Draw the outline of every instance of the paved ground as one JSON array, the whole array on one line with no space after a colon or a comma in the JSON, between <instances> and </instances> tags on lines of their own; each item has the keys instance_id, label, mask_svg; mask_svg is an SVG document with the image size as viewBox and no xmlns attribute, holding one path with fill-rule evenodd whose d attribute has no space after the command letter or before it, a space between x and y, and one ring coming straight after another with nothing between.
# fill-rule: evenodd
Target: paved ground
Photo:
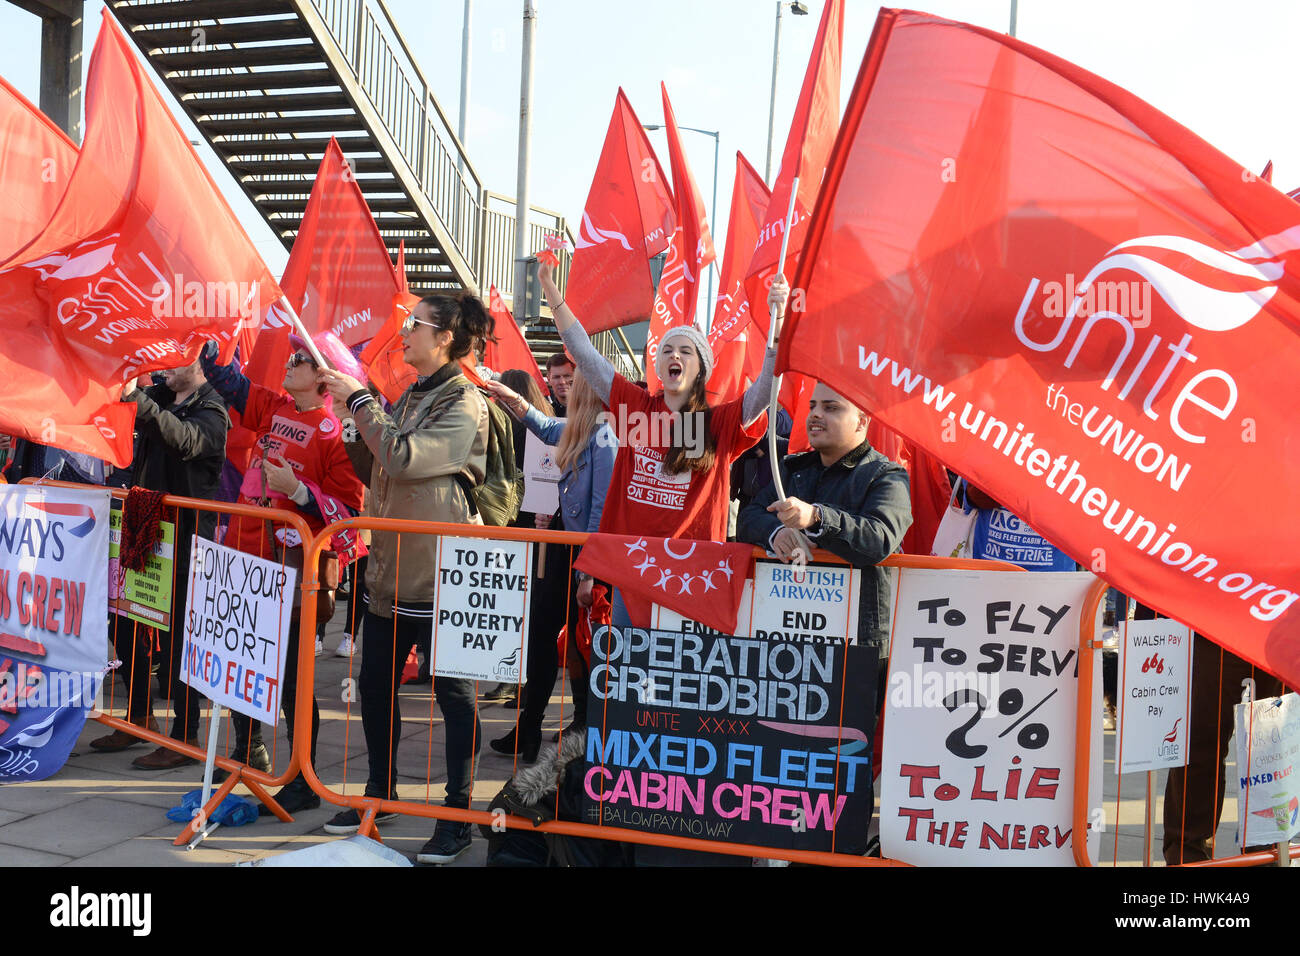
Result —
<instances>
[{"instance_id":1,"label":"paved ground","mask_svg":"<svg viewBox=\"0 0 1300 956\"><path fill-rule=\"evenodd\" d=\"M88 741L106 732L102 725L90 721L64 771L46 781L0 786L0 866L181 866L246 862L337 838L324 833L321 827L338 810L333 804L302 813L290 824L265 818L245 827L219 829L193 852L171 844L181 827L163 816L188 791L201 785L202 767L189 767L161 773L138 771L129 764L148 749L144 744L113 755L90 751ZM361 793L367 773L358 705L344 703L342 691L351 669L360 665L359 655L351 660L327 656L317 659L317 692L323 714L317 769L323 781L348 793ZM443 793L441 720L431 719L430 685L406 686L402 690L403 732L399 756L399 789L404 798L441 804ZM1101 852L1102 865L1141 865L1144 848L1143 824L1146 789L1145 775L1126 775L1117 805L1113 732L1105 735L1104 795L1107 824ZM514 707L484 703L479 707L485 741L474 786L474 805L484 807L513 773L513 759L496 755L485 743L510 731L516 714ZM384 843L412 859L432 831L432 822L413 817L380 826ZM1236 803L1230 796L1225 805L1218 855L1230 855L1236 819ZM566 687L553 698L544 729L547 737L561 726L561 708L567 723L570 706ZM1160 861L1160 818L1164 779L1161 773L1154 782L1155 860ZM470 851L452 865L482 866L487 844L477 833ZM277 767L284 766L290 750L281 728L272 754ZM328 656L341 638L341 622L334 623L325 639ZM424 782L431 767L433 785Z\"/></svg>"}]
</instances>

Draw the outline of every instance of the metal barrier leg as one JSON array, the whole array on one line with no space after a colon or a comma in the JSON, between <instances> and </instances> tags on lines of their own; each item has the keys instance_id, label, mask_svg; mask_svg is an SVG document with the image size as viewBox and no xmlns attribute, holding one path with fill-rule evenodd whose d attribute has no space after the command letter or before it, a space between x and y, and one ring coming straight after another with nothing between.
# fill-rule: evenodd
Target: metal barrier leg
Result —
<instances>
[{"instance_id":1,"label":"metal barrier leg","mask_svg":"<svg viewBox=\"0 0 1300 956\"><path fill-rule=\"evenodd\" d=\"M378 809L375 805L372 804L365 807L357 833L360 835L366 836L378 842L382 843L382 839L379 834L375 821Z\"/></svg>"},{"instance_id":2,"label":"metal barrier leg","mask_svg":"<svg viewBox=\"0 0 1300 956\"><path fill-rule=\"evenodd\" d=\"M190 822L173 841L173 845L178 846L189 844L188 848L192 849L210 832L219 825L210 823L212 813L231 792L239 779L239 772L233 772L221 785Z\"/></svg>"},{"instance_id":3,"label":"metal barrier leg","mask_svg":"<svg viewBox=\"0 0 1300 956\"><path fill-rule=\"evenodd\" d=\"M1156 773L1148 770L1147 777L1147 791L1145 813L1144 867L1150 868L1152 863L1154 831L1153 808L1154 788ZM1115 838L1118 840L1118 831Z\"/></svg>"},{"instance_id":4,"label":"metal barrier leg","mask_svg":"<svg viewBox=\"0 0 1300 956\"><path fill-rule=\"evenodd\" d=\"M249 779L242 779L243 783L258 800L263 804L282 822L292 822L293 818L260 783Z\"/></svg>"}]
</instances>

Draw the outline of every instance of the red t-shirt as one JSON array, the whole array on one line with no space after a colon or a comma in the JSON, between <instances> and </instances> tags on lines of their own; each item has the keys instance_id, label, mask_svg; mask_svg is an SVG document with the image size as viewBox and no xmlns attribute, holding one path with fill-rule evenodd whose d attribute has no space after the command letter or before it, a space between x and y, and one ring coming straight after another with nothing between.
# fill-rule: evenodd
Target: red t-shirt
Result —
<instances>
[{"instance_id":1,"label":"red t-shirt","mask_svg":"<svg viewBox=\"0 0 1300 956\"><path fill-rule=\"evenodd\" d=\"M357 510L361 509L364 489L343 446L340 423L327 405L300 412L290 397L251 383L241 423L257 436L252 456L260 459L262 447L266 447L268 460L276 464L281 456L290 466L299 479L316 484L321 490ZM224 542L227 546L269 559L274 556L266 522L234 516ZM320 518L305 512L289 499L278 497L271 500L270 506L302 514L312 532L318 532L324 525ZM257 504L255 499L241 494L239 503Z\"/></svg>"},{"instance_id":2,"label":"red t-shirt","mask_svg":"<svg viewBox=\"0 0 1300 956\"><path fill-rule=\"evenodd\" d=\"M642 534L655 537L726 541L730 493L730 472L733 461L757 442L766 429L765 413L746 428L742 419L743 397L712 408L709 427L716 444L716 463L706 472L663 473L662 464L672 438L666 424L672 415L661 395L652 396L615 373L608 404L620 442L600 524L601 533Z\"/></svg>"}]
</instances>

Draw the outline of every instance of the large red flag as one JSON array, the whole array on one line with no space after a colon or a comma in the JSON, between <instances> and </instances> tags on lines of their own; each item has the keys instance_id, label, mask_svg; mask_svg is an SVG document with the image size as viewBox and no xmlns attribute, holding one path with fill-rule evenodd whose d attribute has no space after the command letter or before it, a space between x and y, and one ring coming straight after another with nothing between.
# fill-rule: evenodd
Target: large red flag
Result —
<instances>
[{"instance_id":1,"label":"large red flag","mask_svg":"<svg viewBox=\"0 0 1300 956\"><path fill-rule=\"evenodd\" d=\"M323 157L280 286L310 335L331 331L350 347L374 338L388 316L394 295L399 291L392 262L359 185L336 140L332 137ZM279 391L291 349L288 336L292 330L291 318L278 302L268 308L260 340L244 372L252 381Z\"/></svg>"},{"instance_id":2,"label":"large red flag","mask_svg":"<svg viewBox=\"0 0 1300 956\"><path fill-rule=\"evenodd\" d=\"M27 99L0 77L0 160L0 194L6 198L0 206L0 263L4 261L32 240L50 221L66 188L78 155L76 145Z\"/></svg>"},{"instance_id":3,"label":"large red flag","mask_svg":"<svg viewBox=\"0 0 1300 956\"><path fill-rule=\"evenodd\" d=\"M776 272L793 183L796 177L800 179L789 238L785 271L787 277L794 274L812 211L836 135L840 112L839 103L843 25L842 0L827 0L824 8L783 154L780 169L748 269L746 284L753 322L765 336L768 329L767 291ZM733 336L743 326L735 324L725 337Z\"/></svg>"},{"instance_id":4,"label":"large red flag","mask_svg":"<svg viewBox=\"0 0 1300 956\"><path fill-rule=\"evenodd\" d=\"M701 276L716 257L704 204L686 159L674 113L665 86L661 83L665 124L672 172L676 222L654 303L647 336L646 355L646 379L652 393L659 385L654 365L658 344L667 328L694 323Z\"/></svg>"},{"instance_id":5,"label":"large red flag","mask_svg":"<svg viewBox=\"0 0 1300 956\"><path fill-rule=\"evenodd\" d=\"M882 11L854 90L810 229L796 284L807 290L807 307L782 336L779 365L813 373L973 481L1105 580L1293 684L1300 683L1300 571L1294 555L1300 521L1288 494L1300 469L1294 383L1300 379L1300 215L1294 202L1137 97L1069 63L1003 34L911 12Z\"/></svg>"},{"instance_id":6,"label":"large red flag","mask_svg":"<svg viewBox=\"0 0 1300 956\"><path fill-rule=\"evenodd\" d=\"M494 330L497 342L487 342L484 363L487 367L497 372L513 369L522 369L528 372L538 384L543 395L547 394L547 386L523 333L495 286L490 286L489 309L495 321Z\"/></svg>"},{"instance_id":7,"label":"large red flag","mask_svg":"<svg viewBox=\"0 0 1300 956\"><path fill-rule=\"evenodd\" d=\"M620 87L595 174L583 212L565 294L567 302L590 334L646 319L650 314L654 291L648 260L666 248L674 225L672 195L657 158L634 111Z\"/></svg>"},{"instance_id":8,"label":"large red flag","mask_svg":"<svg viewBox=\"0 0 1300 956\"><path fill-rule=\"evenodd\" d=\"M744 281L760 224L764 217L771 194L766 184L741 153L736 153L736 168L718 296L708 338L715 355L715 369L708 385L710 397L717 403L739 396L761 369L765 344L759 336L742 331L736 336L726 336L732 325L748 323L750 306L744 285Z\"/></svg>"},{"instance_id":9,"label":"large red flag","mask_svg":"<svg viewBox=\"0 0 1300 956\"><path fill-rule=\"evenodd\" d=\"M178 366L195 357L204 339L217 339L228 358L243 330L259 325L263 303L280 294L272 277L141 66L112 16L105 12L87 79L87 136L61 199L41 232L8 258L0 275L0 372L8 395L0 410L0 430L125 465L131 458L134 405L116 402L122 382L146 372Z\"/></svg>"}]
</instances>

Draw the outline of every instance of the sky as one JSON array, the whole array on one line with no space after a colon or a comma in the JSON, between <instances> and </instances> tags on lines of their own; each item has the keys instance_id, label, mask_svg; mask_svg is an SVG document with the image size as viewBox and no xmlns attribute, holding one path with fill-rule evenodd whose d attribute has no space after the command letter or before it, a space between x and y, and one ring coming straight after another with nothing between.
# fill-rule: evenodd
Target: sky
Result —
<instances>
[{"instance_id":1,"label":"sky","mask_svg":"<svg viewBox=\"0 0 1300 956\"><path fill-rule=\"evenodd\" d=\"M616 0L535 0L537 15L534 54L531 201L578 222L620 84L643 123L662 123L659 82L666 82L679 124L720 131L716 243L721 256L737 149L763 172L772 67L776 0L661 0L653 4ZM1294 81L1295 38L1300 32L1300 1L1270 0L1019 0L1016 36L1103 76L1162 110L1248 168L1257 170L1273 159L1275 184L1286 190L1300 186L1300 132L1288 109ZM513 197L516 188L523 0L473 0L466 151L488 189ZM459 107L464 0L389 0L388 6L445 113L454 124ZM824 1L810 0L811 16L782 16L773 166L780 156ZM35 102L39 97L40 20L9 3L0 3L0 73ZM281 272L288 254L205 144L196 147L273 271ZM880 6L865 0L846 0L841 102L846 103ZM1003 31L1009 27L1010 0L934 0L923 7L927 12ZM712 137L683 133L690 164L706 206L712 205L714 146ZM88 2L84 41L87 62L98 30L102 2ZM651 132L651 141L667 169L667 149L662 132ZM201 138L175 107L192 139Z\"/></svg>"}]
</instances>

